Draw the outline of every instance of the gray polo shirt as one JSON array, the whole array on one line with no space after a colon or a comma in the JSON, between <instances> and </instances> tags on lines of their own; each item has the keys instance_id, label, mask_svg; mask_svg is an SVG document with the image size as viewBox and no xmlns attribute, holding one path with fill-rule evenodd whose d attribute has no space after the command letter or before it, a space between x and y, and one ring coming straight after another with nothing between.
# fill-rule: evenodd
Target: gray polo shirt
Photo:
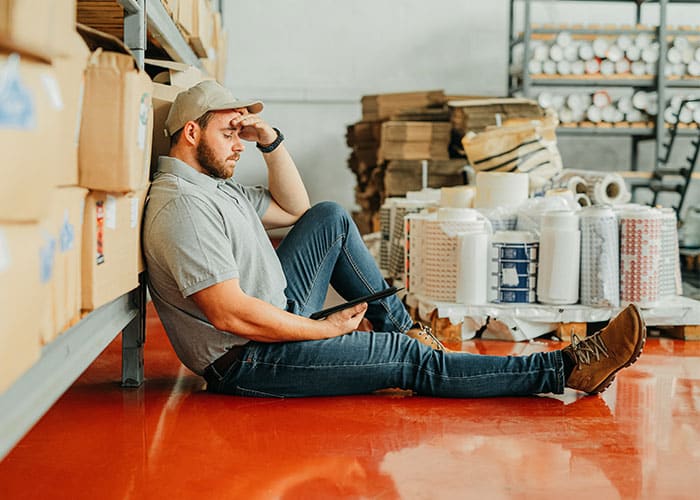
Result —
<instances>
[{"instance_id":1,"label":"gray polo shirt","mask_svg":"<svg viewBox=\"0 0 700 500\"><path fill-rule=\"evenodd\" d=\"M152 299L171 342L180 360L195 373L202 374L205 367L232 346L246 343L247 339L216 329L192 300L191 295L217 283L237 278L243 291L282 309L286 307L286 280L277 255L261 222L261 218L269 206L272 197L265 188L243 186L230 179L225 181L200 173L180 160L169 157L160 157L158 170L150 189L143 220L143 245Z\"/></svg>"}]
</instances>

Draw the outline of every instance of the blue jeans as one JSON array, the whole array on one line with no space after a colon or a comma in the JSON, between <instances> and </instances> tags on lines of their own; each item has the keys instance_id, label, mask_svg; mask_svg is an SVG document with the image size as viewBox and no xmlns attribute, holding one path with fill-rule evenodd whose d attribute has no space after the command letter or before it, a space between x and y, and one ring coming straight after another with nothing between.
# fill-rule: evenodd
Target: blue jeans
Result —
<instances>
[{"instance_id":1,"label":"blue jeans","mask_svg":"<svg viewBox=\"0 0 700 500\"><path fill-rule=\"evenodd\" d=\"M412 324L412 320L396 295L369 305L366 315L376 330L372 332L358 331L327 340L271 343L249 342L217 385L208 389L221 393L265 397L295 397L363 394L386 388L410 389L419 394L446 397L471 397L512 396L551 392L562 393L564 388L564 370L561 351L518 356L491 356L436 351L403 334ZM347 300L383 289L388 286L367 249L355 225L343 208L333 202L322 202L311 208L296 224L279 246L278 253L288 284L286 291L290 311L306 317L322 308L329 283Z\"/></svg>"}]
</instances>

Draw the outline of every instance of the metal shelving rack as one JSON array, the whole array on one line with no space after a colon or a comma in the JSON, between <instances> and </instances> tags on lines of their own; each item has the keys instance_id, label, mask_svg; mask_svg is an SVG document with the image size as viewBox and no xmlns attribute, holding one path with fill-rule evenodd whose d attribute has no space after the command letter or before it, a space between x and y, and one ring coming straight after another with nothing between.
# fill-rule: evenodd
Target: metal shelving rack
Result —
<instances>
[{"instance_id":1,"label":"metal shelving rack","mask_svg":"<svg viewBox=\"0 0 700 500\"><path fill-rule=\"evenodd\" d=\"M40 359L0 396L0 461L73 383L117 335L122 331L122 387L140 387L144 379L144 365L143 348L145 340L146 276L142 274L139 278L139 287L88 314L79 322L43 348ZM116 0L124 9L124 42L131 50L140 68L143 68L148 34L154 37L173 60L186 63L201 68L202 64L182 36L159 0ZM213 2L215 9L220 10L220 2Z\"/></svg>"},{"instance_id":2,"label":"metal shelving rack","mask_svg":"<svg viewBox=\"0 0 700 500\"><path fill-rule=\"evenodd\" d=\"M699 3L698 0L660 0L652 2L644 0L602 0L617 3L634 3L636 7L636 25L640 25L642 5L657 2L659 11L659 25L653 29L606 29L574 28L566 30L573 34L601 35L634 34L645 32L655 36L659 43L659 58L656 76L647 78L584 78L578 79L566 77L558 78L533 78L526 69L526 64L530 57L530 43L533 35L546 34L556 34L562 30L551 28L533 28L531 21L531 5L535 0L521 0L524 4L524 26L522 34L516 36L514 15L516 0L509 0L509 49L508 68L513 64L513 47L519 43L523 43L523 55L524 67L519 79L516 75L511 75L509 69L507 86L509 95L519 92L526 96L531 96L532 90L538 87L621 87L657 91L659 104L666 102L666 89L671 88L700 88L700 80L686 80L666 79L665 74L665 57L668 47L667 37L680 34L687 35L700 36L700 31L667 29L666 13L668 3ZM653 129L629 128L561 127L557 129L557 133L563 135L623 136L630 137L632 142L630 170L637 170L638 144L641 140L653 139L655 143L655 168L659 166L662 153L661 149L667 132L662 111L655 117ZM697 135L697 131L687 130L678 130L679 135ZM591 1L589 0L568 0L572 1Z\"/></svg>"}]
</instances>

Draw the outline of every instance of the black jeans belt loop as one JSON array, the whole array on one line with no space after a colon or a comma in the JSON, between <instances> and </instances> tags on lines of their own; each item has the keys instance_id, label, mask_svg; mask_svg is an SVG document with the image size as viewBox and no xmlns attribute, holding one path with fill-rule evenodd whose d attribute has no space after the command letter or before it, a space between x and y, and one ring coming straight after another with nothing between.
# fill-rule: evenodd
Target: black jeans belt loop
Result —
<instances>
[{"instance_id":1,"label":"black jeans belt loop","mask_svg":"<svg viewBox=\"0 0 700 500\"><path fill-rule=\"evenodd\" d=\"M217 384L233 364L241 358L240 356L246 347L247 343L243 345L235 346L228 349L228 351L218 358L205 368L204 377L208 384Z\"/></svg>"}]
</instances>

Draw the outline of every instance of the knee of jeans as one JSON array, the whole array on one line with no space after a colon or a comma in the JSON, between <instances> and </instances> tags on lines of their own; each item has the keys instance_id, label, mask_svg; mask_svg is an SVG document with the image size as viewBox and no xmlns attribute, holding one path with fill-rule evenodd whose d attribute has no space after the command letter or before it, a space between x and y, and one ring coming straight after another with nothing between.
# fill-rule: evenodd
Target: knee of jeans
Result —
<instances>
[{"instance_id":1,"label":"knee of jeans","mask_svg":"<svg viewBox=\"0 0 700 500\"><path fill-rule=\"evenodd\" d=\"M309 210L313 211L315 217L322 218L327 224L334 223L338 223L345 228L351 219L348 213L342 206L335 202L331 201L324 201L316 204Z\"/></svg>"}]
</instances>

